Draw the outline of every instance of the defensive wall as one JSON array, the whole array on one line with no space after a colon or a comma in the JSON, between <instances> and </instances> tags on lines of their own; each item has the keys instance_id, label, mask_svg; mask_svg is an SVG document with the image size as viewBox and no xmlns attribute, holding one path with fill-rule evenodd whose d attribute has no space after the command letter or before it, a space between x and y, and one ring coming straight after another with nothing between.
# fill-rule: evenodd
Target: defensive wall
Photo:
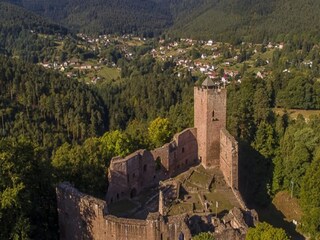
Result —
<instances>
[{"instance_id":1,"label":"defensive wall","mask_svg":"<svg viewBox=\"0 0 320 240\"><path fill-rule=\"evenodd\" d=\"M187 218L185 215L175 216L165 218L158 213L153 213L149 214L146 220L120 218L108 214L107 206L106 202L84 194L75 189L68 183L60 183L56 190L57 194L59 219L60 237L61 240L79 239L112 240L141 240L145 239L152 240L157 240L178 239L183 236L181 239L187 240L191 239L191 234L186 222Z\"/></svg>"},{"instance_id":2,"label":"defensive wall","mask_svg":"<svg viewBox=\"0 0 320 240\"><path fill-rule=\"evenodd\" d=\"M224 176L225 180L230 187L234 189L238 189L238 143L232 135L225 129L221 129L220 134L220 169L222 172Z\"/></svg>"}]
</instances>

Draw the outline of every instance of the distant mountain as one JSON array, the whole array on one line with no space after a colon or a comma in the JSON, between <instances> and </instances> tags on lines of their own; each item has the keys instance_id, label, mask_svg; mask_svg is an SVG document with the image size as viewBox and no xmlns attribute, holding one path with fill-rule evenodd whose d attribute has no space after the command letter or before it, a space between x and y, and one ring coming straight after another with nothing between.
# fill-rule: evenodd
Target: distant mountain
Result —
<instances>
[{"instance_id":1,"label":"distant mountain","mask_svg":"<svg viewBox=\"0 0 320 240\"><path fill-rule=\"evenodd\" d=\"M38 14L49 18L72 29L84 31L92 33L144 33L148 35L161 32L164 29L172 25L172 19L171 14L168 8L165 4L159 3L149 0L92 0L88 1L78 0L57 0L53 1L45 0L9 0L9 2L19 5Z\"/></svg>"},{"instance_id":2,"label":"distant mountain","mask_svg":"<svg viewBox=\"0 0 320 240\"><path fill-rule=\"evenodd\" d=\"M68 30L60 25L52 23L49 19L44 18L36 14L21 7L5 2L0 2L0 27L3 31L3 29L9 29L16 28L23 29L34 30L38 32L49 34L54 34L52 33L59 34L57 33L63 34L67 34Z\"/></svg>"},{"instance_id":3,"label":"distant mountain","mask_svg":"<svg viewBox=\"0 0 320 240\"><path fill-rule=\"evenodd\" d=\"M78 0L6 0L12 3L22 6L36 13L49 18L58 23L73 29L95 33L136 33L150 36L166 31L172 35L178 36L207 39L212 38L217 40L238 41L259 41L268 40L283 39L289 34L307 34L315 36L319 36L318 30L320 26L320 0L271 0L267 1L263 0L133 0L92 0L88 1Z\"/></svg>"},{"instance_id":4,"label":"distant mountain","mask_svg":"<svg viewBox=\"0 0 320 240\"><path fill-rule=\"evenodd\" d=\"M316 0L308 0L304 1L296 0L271 0L267 1L263 0L202 0L202 3L192 11L175 19L175 23L170 30L171 33L181 36L206 39L211 38L219 40L237 40L260 41L267 40L284 39L288 34L293 35L302 35L307 34L319 37L318 30L320 26L320 1Z\"/></svg>"}]
</instances>

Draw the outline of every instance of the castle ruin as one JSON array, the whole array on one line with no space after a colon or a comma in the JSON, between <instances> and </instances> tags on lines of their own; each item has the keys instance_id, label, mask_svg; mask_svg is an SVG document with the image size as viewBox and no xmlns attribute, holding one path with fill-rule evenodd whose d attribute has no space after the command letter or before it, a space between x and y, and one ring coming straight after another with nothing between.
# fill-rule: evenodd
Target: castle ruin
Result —
<instances>
[{"instance_id":1,"label":"castle ruin","mask_svg":"<svg viewBox=\"0 0 320 240\"><path fill-rule=\"evenodd\" d=\"M174 201L181 202L179 198L182 186L179 182L168 186L161 186L162 181L166 181L200 164L206 169L212 169L221 175L236 200L238 205L244 213L248 211L238 191L238 143L226 129L226 106L227 96L226 89L217 88L208 77L201 86L194 88L194 128L187 129L175 135L172 141L159 148L150 151L146 150L139 150L125 157L114 157L111 161L108 175L109 185L105 201L81 193L69 184L63 183L58 186L57 192L60 234L61 239L108 239L112 240L137 239L159 240L176 239L191 239L190 225L193 219L186 213L176 215L172 214L168 215L165 206ZM156 194L147 201L149 211L145 211L145 206L136 206L134 218L116 216L110 212L114 204L130 199L134 199L153 188L158 189ZM207 185L203 189L197 185L189 187L195 192L208 191L213 181L208 175ZM208 214L208 201L204 193L199 198L204 207L204 212ZM204 173L192 171L189 177L197 174L203 178ZM193 203L189 212L196 212L197 206ZM242 235L234 239L242 239ZM234 210L230 214L234 216L233 212L238 212ZM171 200L166 195L171 195Z\"/></svg>"}]
</instances>

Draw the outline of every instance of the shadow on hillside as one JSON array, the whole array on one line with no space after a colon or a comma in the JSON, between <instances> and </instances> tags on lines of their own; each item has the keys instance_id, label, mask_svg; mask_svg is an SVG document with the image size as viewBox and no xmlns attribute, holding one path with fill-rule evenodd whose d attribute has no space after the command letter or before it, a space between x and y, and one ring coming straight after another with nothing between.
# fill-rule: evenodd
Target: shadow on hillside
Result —
<instances>
[{"instance_id":1,"label":"shadow on hillside","mask_svg":"<svg viewBox=\"0 0 320 240\"><path fill-rule=\"evenodd\" d=\"M306 238L296 231L296 226L291 222L286 221L282 212L277 209L271 201L272 201L268 193L273 176L274 165L271 159L267 159L245 142L239 142L239 189L248 207L257 210L259 217L259 221L265 221L276 227L283 228L291 236L293 240L302 240Z\"/></svg>"},{"instance_id":2,"label":"shadow on hillside","mask_svg":"<svg viewBox=\"0 0 320 240\"><path fill-rule=\"evenodd\" d=\"M279 211L271 202L271 204L264 208L256 208L257 211L259 216L259 221L264 222L262 221L269 223L275 227L282 228L292 237L292 240L302 240L307 239L302 235L296 231L296 226L291 222L286 221L284 216L281 211Z\"/></svg>"}]
</instances>

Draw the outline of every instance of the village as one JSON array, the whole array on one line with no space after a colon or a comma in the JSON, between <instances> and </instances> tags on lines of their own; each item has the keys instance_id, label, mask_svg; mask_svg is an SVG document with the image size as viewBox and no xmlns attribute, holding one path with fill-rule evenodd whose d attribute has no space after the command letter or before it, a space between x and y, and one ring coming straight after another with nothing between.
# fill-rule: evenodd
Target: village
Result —
<instances>
[{"instance_id":1,"label":"village","mask_svg":"<svg viewBox=\"0 0 320 240\"><path fill-rule=\"evenodd\" d=\"M241 79L245 72L249 73L258 78L265 78L270 72L270 67L274 51L281 51L285 48L285 43L279 43L255 44L243 42L236 46L226 43L216 42L212 40L205 41L201 40L186 39L182 38L177 40L167 39L146 39L131 35L125 35L121 36L113 35L101 35L97 37L92 37L82 33L77 34L77 47L85 53L88 52L88 57L84 58L79 56L81 54L68 54L69 57L60 62L57 58L52 61L38 63L45 68L53 69L62 72L69 78L75 78L88 84L95 84L105 81L113 81L121 78L121 67L118 60L130 61L143 55L149 55L157 61L174 63L176 71L175 72L179 78L182 73L188 71L195 77L203 79L207 77L211 79L217 84L227 84L234 80L241 84ZM312 61L304 61L305 66L312 68ZM59 51L65 40L61 39L57 50ZM285 69L284 72L290 72L290 69Z\"/></svg>"}]
</instances>

